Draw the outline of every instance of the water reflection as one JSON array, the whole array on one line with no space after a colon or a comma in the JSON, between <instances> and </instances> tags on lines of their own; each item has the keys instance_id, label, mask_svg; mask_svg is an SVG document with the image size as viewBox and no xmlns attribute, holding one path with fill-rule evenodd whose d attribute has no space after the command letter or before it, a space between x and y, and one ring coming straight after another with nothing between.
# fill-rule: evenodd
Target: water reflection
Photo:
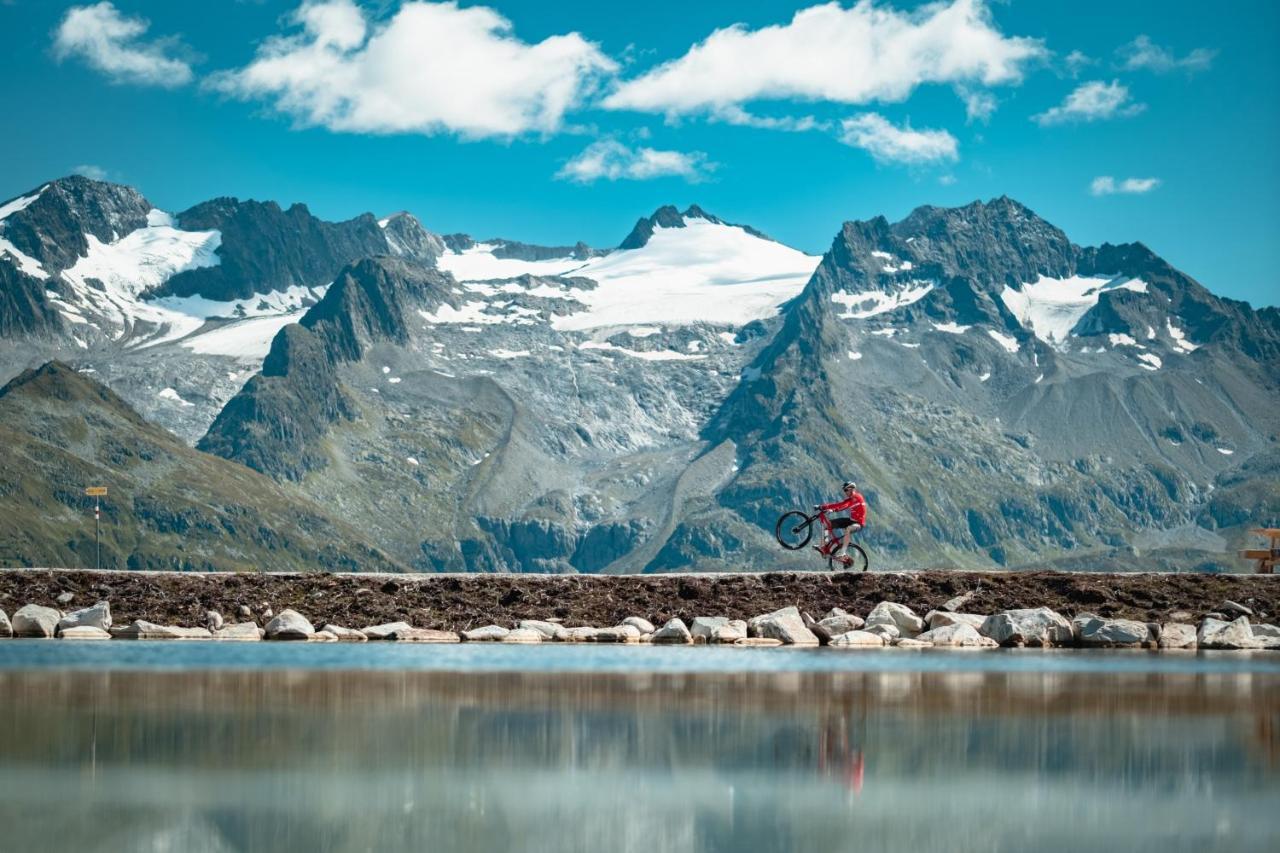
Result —
<instances>
[{"instance_id":1,"label":"water reflection","mask_svg":"<svg viewBox=\"0 0 1280 853\"><path fill-rule=\"evenodd\" d=\"M1265 674L789 673L721 675L222 671L193 673L0 672L0 824L4 849L279 851L453 850L612 851L1073 850L1094 844L1125 850L1273 850L1280 847L1279 677Z\"/></svg>"}]
</instances>

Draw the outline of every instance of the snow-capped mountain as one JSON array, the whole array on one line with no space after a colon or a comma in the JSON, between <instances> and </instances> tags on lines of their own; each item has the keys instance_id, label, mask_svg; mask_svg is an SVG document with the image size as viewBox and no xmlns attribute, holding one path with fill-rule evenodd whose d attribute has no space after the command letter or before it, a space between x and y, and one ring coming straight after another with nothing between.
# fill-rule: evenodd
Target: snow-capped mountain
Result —
<instances>
[{"instance_id":1,"label":"snow-capped mountain","mask_svg":"<svg viewBox=\"0 0 1280 853\"><path fill-rule=\"evenodd\" d=\"M53 356L68 358L198 448L255 469L344 516L401 562L422 569L522 571L651 571L808 565L771 544L772 522L784 508L813 503L850 475L864 483L874 511L867 538L878 566L1059 564L1104 568L1231 566L1228 553L1249 521L1280 510L1274 475L1280 464L1269 406L1279 388L1280 312L1220 299L1139 244L1085 248L1009 198L952 209L922 207L902 221L845 222L824 257L810 256L697 208L664 207L642 219L612 251L433 234L407 214L324 223L302 208L221 198L169 216L131 190L76 178L38 188L0 207L0 363L9 375Z\"/></svg>"}]
</instances>

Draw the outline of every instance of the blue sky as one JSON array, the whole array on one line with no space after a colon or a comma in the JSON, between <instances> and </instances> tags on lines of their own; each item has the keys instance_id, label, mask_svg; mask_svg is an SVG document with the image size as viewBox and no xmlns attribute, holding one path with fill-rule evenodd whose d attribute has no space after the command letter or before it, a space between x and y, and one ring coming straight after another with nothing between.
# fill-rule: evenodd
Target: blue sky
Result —
<instances>
[{"instance_id":1,"label":"blue sky","mask_svg":"<svg viewBox=\"0 0 1280 853\"><path fill-rule=\"evenodd\" d=\"M904 215L919 204L954 205L1007 194L1027 204L1083 244L1140 240L1218 293L1261 305L1280 304L1280 59L1280 4L1265 2L978 2L835 4L688 2L632 5L504 0L486 5L340 0L61 3L48 0L0 0L0 66L5 94L0 123L0 198L15 195L49 178L80 169L137 187L158 206L175 211L216 195L304 202L326 219L410 209L432 230L551 243L617 244L638 217L665 203L694 203L816 254L826 249L843 220Z\"/></svg>"}]
</instances>

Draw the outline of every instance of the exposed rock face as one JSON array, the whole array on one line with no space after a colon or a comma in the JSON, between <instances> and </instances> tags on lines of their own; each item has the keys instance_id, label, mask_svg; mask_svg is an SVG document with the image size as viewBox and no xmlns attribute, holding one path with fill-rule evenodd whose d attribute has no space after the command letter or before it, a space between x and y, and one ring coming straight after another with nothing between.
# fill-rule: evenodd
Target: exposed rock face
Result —
<instances>
[{"instance_id":1,"label":"exposed rock face","mask_svg":"<svg viewBox=\"0 0 1280 853\"><path fill-rule=\"evenodd\" d=\"M344 266L358 259L383 255L403 255L423 265L433 265L439 245L408 215L395 216L394 229L388 234L369 213L345 222L333 223L316 219L302 203L283 210L274 202L241 201L231 198L219 198L200 204L176 215L181 228L194 231L217 230L222 234L218 265L184 272L174 275L161 290L159 295L198 296L217 301L247 299L258 293L285 290L294 286L313 287L330 283Z\"/></svg>"},{"instance_id":2,"label":"exposed rock face","mask_svg":"<svg viewBox=\"0 0 1280 853\"><path fill-rule=\"evenodd\" d=\"M310 621L292 609L286 609L272 618L265 627L266 636L267 640L308 640L316 631Z\"/></svg>"},{"instance_id":3,"label":"exposed rock face","mask_svg":"<svg viewBox=\"0 0 1280 853\"><path fill-rule=\"evenodd\" d=\"M58 632L63 632L71 628L83 626L88 626L107 631L112 627L112 621L109 601L100 601L90 607L81 609L64 616L58 623Z\"/></svg>"},{"instance_id":4,"label":"exposed rock face","mask_svg":"<svg viewBox=\"0 0 1280 853\"><path fill-rule=\"evenodd\" d=\"M889 625L895 627L900 635L913 637L925 630L925 622L908 607L892 602L885 601L878 604L872 610L868 616L865 623L868 629L878 625Z\"/></svg>"},{"instance_id":5,"label":"exposed rock face","mask_svg":"<svg viewBox=\"0 0 1280 853\"><path fill-rule=\"evenodd\" d=\"M851 631L860 629L864 626L865 622L862 618L848 613L840 608L833 608L818 624L833 637Z\"/></svg>"},{"instance_id":6,"label":"exposed rock face","mask_svg":"<svg viewBox=\"0 0 1280 853\"><path fill-rule=\"evenodd\" d=\"M656 228L686 228L688 219L699 219L719 224L730 224L708 213L696 205L692 205L682 213L674 206L666 205L657 209L651 216L639 219L628 236L618 246L618 250L639 249L646 245L652 236ZM749 233L764 239L770 238L753 228L738 225Z\"/></svg>"},{"instance_id":7,"label":"exposed rock face","mask_svg":"<svg viewBox=\"0 0 1280 853\"><path fill-rule=\"evenodd\" d=\"M753 636L776 639L787 645L819 646L819 639L805 626L798 609L792 606L767 614L755 617L748 621L749 633Z\"/></svg>"},{"instance_id":8,"label":"exposed rock face","mask_svg":"<svg viewBox=\"0 0 1280 853\"><path fill-rule=\"evenodd\" d=\"M51 304L46 294L47 288L43 281L22 271L17 265L0 260L0 338L13 338L24 336L54 337L66 331L66 324L58 310Z\"/></svg>"},{"instance_id":9,"label":"exposed rock face","mask_svg":"<svg viewBox=\"0 0 1280 853\"><path fill-rule=\"evenodd\" d=\"M1020 646L1047 647L1070 643L1073 638L1071 623L1055 612L1047 608L1027 608L1004 611L986 618L979 630L981 634L994 640L1001 646Z\"/></svg>"},{"instance_id":10,"label":"exposed rock face","mask_svg":"<svg viewBox=\"0 0 1280 853\"><path fill-rule=\"evenodd\" d=\"M1197 635L1197 646L1202 649L1245 649L1258 648L1262 645L1254 636L1247 616L1241 616L1233 621L1228 622L1212 618L1204 618Z\"/></svg>"},{"instance_id":11,"label":"exposed rock face","mask_svg":"<svg viewBox=\"0 0 1280 853\"><path fill-rule=\"evenodd\" d=\"M46 273L53 274L72 267L89 249L88 237L92 237L101 243L110 243L117 237L146 226L148 214L154 206L133 188L77 176L68 176L51 182L24 195L39 195L31 204L4 219L2 236L20 251L40 262Z\"/></svg>"},{"instance_id":12,"label":"exposed rock face","mask_svg":"<svg viewBox=\"0 0 1280 853\"><path fill-rule=\"evenodd\" d=\"M343 270L320 302L311 308L298 325L286 326L275 338L260 373L251 379L221 412L197 447L201 450L233 460L281 479L298 480L307 472L329 464L318 444L330 425L357 417L357 408L342 385L336 368L342 364L359 360L370 347L380 342L407 343L410 311L458 305L451 277L388 258L361 261Z\"/></svg>"},{"instance_id":13,"label":"exposed rock face","mask_svg":"<svg viewBox=\"0 0 1280 853\"><path fill-rule=\"evenodd\" d=\"M1194 649L1197 644L1197 631L1193 624L1171 622L1162 624L1158 644L1159 648L1166 649Z\"/></svg>"},{"instance_id":14,"label":"exposed rock face","mask_svg":"<svg viewBox=\"0 0 1280 853\"><path fill-rule=\"evenodd\" d=\"M13 615L12 622L13 636L22 637L51 638L55 636L57 627L61 617L60 612L52 608L29 604L21 608Z\"/></svg>"}]
</instances>

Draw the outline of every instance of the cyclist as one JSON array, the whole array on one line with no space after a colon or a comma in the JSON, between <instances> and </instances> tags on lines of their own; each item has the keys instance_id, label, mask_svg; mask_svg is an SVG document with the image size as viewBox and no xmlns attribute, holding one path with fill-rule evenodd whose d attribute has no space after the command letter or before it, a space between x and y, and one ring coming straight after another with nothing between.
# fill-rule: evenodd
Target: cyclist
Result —
<instances>
[{"instance_id":1,"label":"cyclist","mask_svg":"<svg viewBox=\"0 0 1280 853\"><path fill-rule=\"evenodd\" d=\"M849 517L830 519L830 540L813 547L824 555L830 555L830 549L836 549L837 558L847 565L852 561L846 552L853 534L863 529L866 521L866 501L862 494L858 492L856 482L846 480L841 487L844 494L844 499L833 503L815 506L816 510L832 512L849 511Z\"/></svg>"}]
</instances>

